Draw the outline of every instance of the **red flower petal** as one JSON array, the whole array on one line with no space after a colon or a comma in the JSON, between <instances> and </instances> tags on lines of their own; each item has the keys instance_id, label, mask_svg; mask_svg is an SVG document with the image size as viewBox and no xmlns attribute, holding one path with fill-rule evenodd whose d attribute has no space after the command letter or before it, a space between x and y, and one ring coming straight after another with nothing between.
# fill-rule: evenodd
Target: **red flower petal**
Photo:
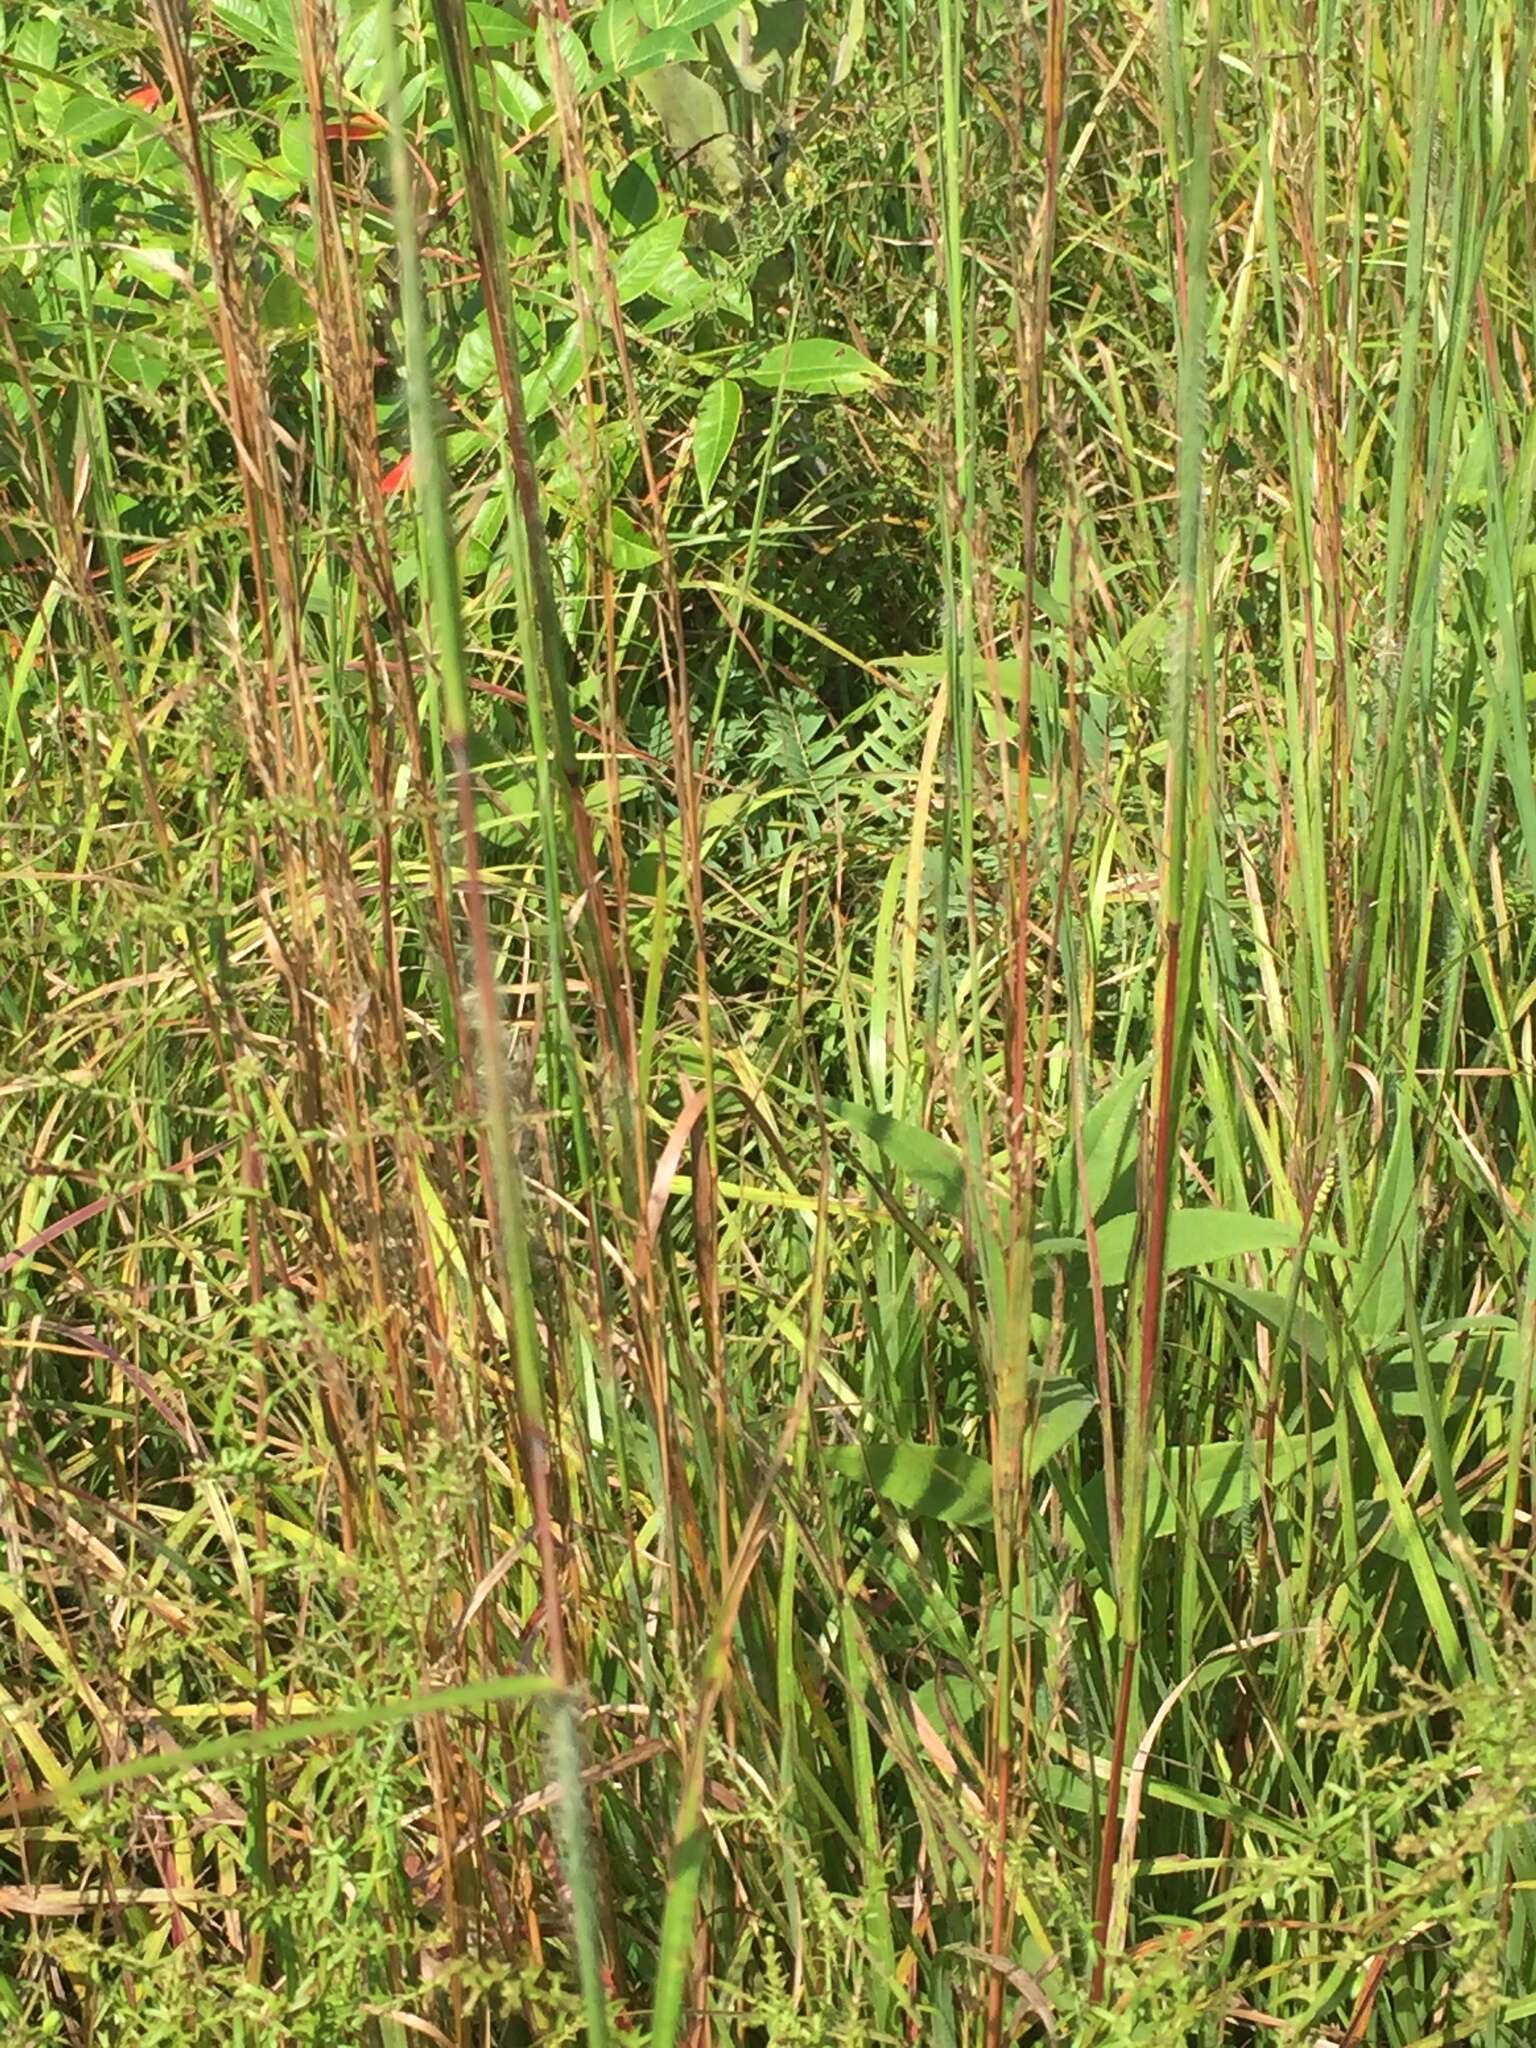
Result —
<instances>
[{"instance_id":1,"label":"red flower petal","mask_svg":"<svg viewBox=\"0 0 1536 2048\"><path fill-rule=\"evenodd\" d=\"M380 487L383 495L391 495L407 487L412 482L413 462L412 454L408 452L383 475L380 481Z\"/></svg>"},{"instance_id":2,"label":"red flower petal","mask_svg":"<svg viewBox=\"0 0 1536 2048\"><path fill-rule=\"evenodd\" d=\"M326 139L333 142L359 142L368 140L383 133L386 125L382 117L369 111L353 112L340 120L328 121L323 128Z\"/></svg>"},{"instance_id":3,"label":"red flower petal","mask_svg":"<svg viewBox=\"0 0 1536 2048\"><path fill-rule=\"evenodd\" d=\"M150 82L125 94L124 101L146 111L152 111L161 104L162 96L160 89L155 83Z\"/></svg>"}]
</instances>

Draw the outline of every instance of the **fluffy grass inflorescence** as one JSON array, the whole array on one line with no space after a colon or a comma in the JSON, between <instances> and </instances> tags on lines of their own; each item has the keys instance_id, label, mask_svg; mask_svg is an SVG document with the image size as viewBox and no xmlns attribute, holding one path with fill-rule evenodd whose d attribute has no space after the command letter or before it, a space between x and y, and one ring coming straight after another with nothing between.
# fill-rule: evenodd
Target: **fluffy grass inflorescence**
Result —
<instances>
[{"instance_id":1,"label":"fluffy grass inflorescence","mask_svg":"<svg viewBox=\"0 0 1536 2048\"><path fill-rule=\"evenodd\" d=\"M49 0L0 21L0 882L6 907L0 1081L0 2021L16 2043L551 2044L1232 2044L1516 2048L1536 2024L1531 1426L1536 1363L1536 871L1531 12L1509 0L1167 0L1165 5L483 0Z\"/></svg>"}]
</instances>

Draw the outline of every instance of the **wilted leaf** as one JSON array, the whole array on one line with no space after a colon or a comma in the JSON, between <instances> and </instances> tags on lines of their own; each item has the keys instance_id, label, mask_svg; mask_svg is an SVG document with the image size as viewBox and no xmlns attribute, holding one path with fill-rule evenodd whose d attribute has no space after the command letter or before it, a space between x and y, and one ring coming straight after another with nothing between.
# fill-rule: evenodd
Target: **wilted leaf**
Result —
<instances>
[{"instance_id":1,"label":"wilted leaf","mask_svg":"<svg viewBox=\"0 0 1536 2048\"><path fill-rule=\"evenodd\" d=\"M786 70L803 37L806 11L805 0L758 0L751 18L756 22L745 51L734 37L726 39L732 66L743 89L759 94L775 75Z\"/></svg>"},{"instance_id":2,"label":"wilted leaf","mask_svg":"<svg viewBox=\"0 0 1536 2048\"><path fill-rule=\"evenodd\" d=\"M723 197L732 198L741 190L743 182L737 140L731 132L724 103L717 89L681 65L670 63L644 73L636 82L637 89L659 117L674 157L687 160L703 171Z\"/></svg>"}]
</instances>

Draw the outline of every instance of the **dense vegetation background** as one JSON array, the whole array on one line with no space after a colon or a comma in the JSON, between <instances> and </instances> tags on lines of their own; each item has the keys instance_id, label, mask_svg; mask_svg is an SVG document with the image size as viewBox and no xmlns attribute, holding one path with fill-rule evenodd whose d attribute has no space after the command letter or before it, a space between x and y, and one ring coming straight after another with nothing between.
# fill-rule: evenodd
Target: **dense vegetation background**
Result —
<instances>
[{"instance_id":1,"label":"dense vegetation background","mask_svg":"<svg viewBox=\"0 0 1536 2048\"><path fill-rule=\"evenodd\" d=\"M0 1609L0 2015L15 2044L827 2044L1520 2044L1536 2023L1531 1431L1536 1344L1536 801L1528 711L1536 669L1535 15L1518 1L704 0L423 0L400 9L343 0L45 0L4 14L0 92L0 1019Z\"/></svg>"}]
</instances>

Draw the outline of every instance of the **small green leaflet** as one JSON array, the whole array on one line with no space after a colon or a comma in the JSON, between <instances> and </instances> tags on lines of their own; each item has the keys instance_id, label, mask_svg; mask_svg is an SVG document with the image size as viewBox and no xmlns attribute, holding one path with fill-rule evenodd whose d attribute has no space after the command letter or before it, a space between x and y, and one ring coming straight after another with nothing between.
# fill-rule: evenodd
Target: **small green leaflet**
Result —
<instances>
[{"instance_id":1,"label":"small green leaflet","mask_svg":"<svg viewBox=\"0 0 1536 2048\"><path fill-rule=\"evenodd\" d=\"M624 59L622 70L624 77L635 78L669 64L681 65L698 59L700 53L691 35L684 30L668 27L643 35Z\"/></svg>"},{"instance_id":2,"label":"small green leaflet","mask_svg":"<svg viewBox=\"0 0 1536 2048\"><path fill-rule=\"evenodd\" d=\"M17 32L11 43L10 54L13 63L18 69L50 72L56 64L60 43L60 29L58 23L40 15L35 14L18 24Z\"/></svg>"},{"instance_id":3,"label":"small green leaflet","mask_svg":"<svg viewBox=\"0 0 1536 2048\"><path fill-rule=\"evenodd\" d=\"M60 116L58 126L59 135L78 147L118 141L134 121L134 109L106 101L81 91L70 98Z\"/></svg>"},{"instance_id":4,"label":"small green leaflet","mask_svg":"<svg viewBox=\"0 0 1536 2048\"><path fill-rule=\"evenodd\" d=\"M608 507L606 533L603 540L603 551L611 567L620 570L634 570L653 565L659 558L657 551L649 542L631 516L617 505Z\"/></svg>"},{"instance_id":5,"label":"small green leaflet","mask_svg":"<svg viewBox=\"0 0 1536 2048\"><path fill-rule=\"evenodd\" d=\"M488 4L488 0L468 0L467 15L473 29L476 43L483 49L503 48L528 38L535 32L530 24L498 5ZM382 14L382 8L374 11Z\"/></svg>"},{"instance_id":6,"label":"small green leaflet","mask_svg":"<svg viewBox=\"0 0 1536 2048\"><path fill-rule=\"evenodd\" d=\"M493 374L496 368L488 321L484 315L466 332L460 342L455 361L455 377L462 388L471 392L479 390Z\"/></svg>"},{"instance_id":7,"label":"small green leaflet","mask_svg":"<svg viewBox=\"0 0 1536 2048\"><path fill-rule=\"evenodd\" d=\"M592 82L592 69L587 50L572 27L540 13L535 32L535 61L541 77L553 95L555 88L555 57L557 50L573 89L579 94L588 90Z\"/></svg>"},{"instance_id":8,"label":"small green leaflet","mask_svg":"<svg viewBox=\"0 0 1536 2048\"><path fill-rule=\"evenodd\" d=\"M677 4L665 10L665 17L656 25L663 30L695 31L716 24L739 9L740 0L677 0Z\"/></svg>"},{"instance_id":9,"label":"small green leaflet","mask_svg":"<svg viewBox=\"0 0 1536 2048\"><path fill-rule=\"evenodd\" d=\"M890 380L886 372L848 343L824 338L808 338L770 348L744 375L758 385L802 396L854 396Z\"/></svg>"},{"instance_id":10,"label":"small green leaflet","mask_svg":"<svg viewBox=\"0 0 1536 2048\"><path fill-rule=\"evenodd\" d=\"M699 482L701 499L707 504L735 439L742 413L743 397L740 385L731 378L722 378L710 385L702 398L695 418L692 447L693 459Z\"/></svg>"},{"instance_id":11,"label":"small green leaflet","mask_svg":"<svg viewBox=\"0 0 1536 2048\"><path fill-rule=\"evenodd\" d=\"M589 33L593 51L601 65L611 72L620 73L625 69L627 58L647 30L634 0L609 0L592 21Z\"/></svg>"},{"instance_id":12,"label":"small green leaflet","mask_svg":"<svg viewBox=\"0 0 1536 2048\"><path fill-rule=\"evenodd\" d=\"M666 217L641 232L623 247L614 269L614 280L620 305L627 305L644 295L668 300L692 292L701 281L680 251L687 224L682 214Z\"/></svg>"}]
</instances>

